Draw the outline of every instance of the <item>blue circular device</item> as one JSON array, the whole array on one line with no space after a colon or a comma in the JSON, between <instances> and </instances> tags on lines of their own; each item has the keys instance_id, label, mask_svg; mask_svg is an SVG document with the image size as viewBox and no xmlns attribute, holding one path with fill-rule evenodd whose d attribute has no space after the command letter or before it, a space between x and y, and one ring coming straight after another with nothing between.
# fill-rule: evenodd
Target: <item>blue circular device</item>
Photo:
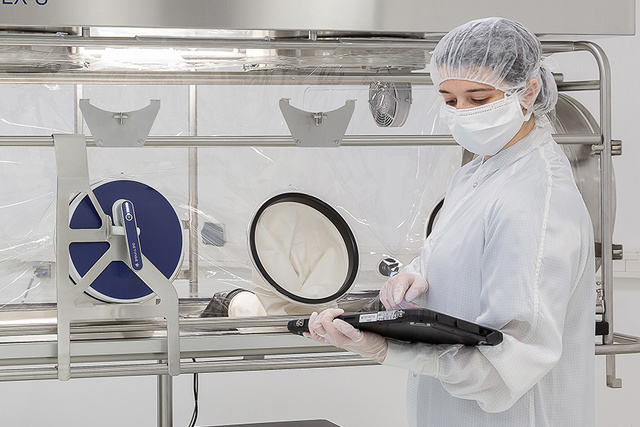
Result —
<instances>
[{"instance_id":1,"label":"blue circular device","mask_svg":"<svg viewBox=\"0 0 640 427\"><path fill-rule=\"evenodd\" d=\"M139 250L167 279L173 280L180 270L183 254L183 234L181 222L172 206L162 194L146 184L130 180L116 180L93 185L92 189L102 210L111 217L113 205L124 199L130 201L134 206L139 236ZM130 303L145 301L154 295L153 291L128 265L121 261L113 261L103 270L87 290L86 293L97 299L108 302ZM70 262L70 276L76 284L91 268L109 248L110 242L80 242L72 243L69 248ZM96 229L101 227L101 220L87 194L78 196L72 200L70 207L70 229Z\"/></svg>"}]
</instances>

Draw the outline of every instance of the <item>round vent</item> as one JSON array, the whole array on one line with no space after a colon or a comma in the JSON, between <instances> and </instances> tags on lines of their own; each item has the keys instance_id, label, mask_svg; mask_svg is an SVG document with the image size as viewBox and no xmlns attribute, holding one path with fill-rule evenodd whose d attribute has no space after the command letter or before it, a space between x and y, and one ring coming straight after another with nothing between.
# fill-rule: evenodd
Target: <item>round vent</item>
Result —
<instances>
[{"instance_id":1,"label":"round vent","mask_svg":"<svg viewBox=\"0 0 640 427\"><path fill-rule=\"evenodd\" d=\"M407 119L412 101L411 92L411 83L398 83L376 82L370 84L369 95L369 100L370 110L373 116L375 123L380 127L399 127L403 125Z\"/></svg>"}]
</instances>

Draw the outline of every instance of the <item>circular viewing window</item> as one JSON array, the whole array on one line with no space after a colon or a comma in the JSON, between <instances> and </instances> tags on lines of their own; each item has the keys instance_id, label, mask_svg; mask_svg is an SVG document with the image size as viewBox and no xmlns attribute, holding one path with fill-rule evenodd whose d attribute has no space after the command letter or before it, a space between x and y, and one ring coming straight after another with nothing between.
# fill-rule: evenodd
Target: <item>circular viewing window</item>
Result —
<instances>
[{"instance_id":1,"label":"circular viewing window","mask_svg":"<svg viewBox=\"0 0 640 427\"><path fill-rule=\"evenodd\" d=\"M283 193L268 200L258 209L251 222L249 230L249 245L251 258L258 273L270 286L287 299L301 304L323 304L336 300L347 292L353 284L357 275L359 262L358 248L353 233L346 222L335 209L316 197L301 193Z\"/></svg>"}]
</instances>

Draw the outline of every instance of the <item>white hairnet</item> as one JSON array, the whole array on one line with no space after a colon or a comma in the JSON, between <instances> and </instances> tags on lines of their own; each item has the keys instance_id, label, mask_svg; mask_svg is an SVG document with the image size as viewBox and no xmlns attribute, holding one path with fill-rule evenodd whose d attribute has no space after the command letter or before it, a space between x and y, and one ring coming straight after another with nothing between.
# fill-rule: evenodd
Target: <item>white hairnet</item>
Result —
<instances>
[{"instance_id":1,"label":"white hairnet","mask_svg":"<svg viewBox=\"0 0 640 427\"><path fill-rule=\"evenodd\" d=\"M431 77L436 88L445 80L458 79L487 84L507 93L523 93L527 88L527 82L531 79L536 79L540 86L538 94L533 105L533 115L540 116L552 110L557 102L557 87L550 70L541 63L541 46L537 37L520 23L502 18L486 18L469 22L454 29L444 36L435 48L431 60ZM529 110L532 105L522 105Z\"/></svg>"}]
</instances>

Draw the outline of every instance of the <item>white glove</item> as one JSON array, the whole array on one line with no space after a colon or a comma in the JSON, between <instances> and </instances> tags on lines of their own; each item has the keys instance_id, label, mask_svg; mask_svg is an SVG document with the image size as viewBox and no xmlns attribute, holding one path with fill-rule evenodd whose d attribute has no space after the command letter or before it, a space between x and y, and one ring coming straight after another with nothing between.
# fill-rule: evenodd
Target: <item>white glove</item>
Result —
<instances>
[{"instance_id":1,"label":"white glove","mask_svg":"<svg viewBox=\"0 0 640 427\"><path fill-rule=\"evenodd\" d=\"M400 273L400 274L390 277L382 287L380 293L380 300L388 310L397 309L416 308L417 304L413 302L419 296L427 292L428 288L428 284L425 279L417 275L409 273Z\"/></svg>"},{"instance_id":2,"label":"white glove","mask_svg":"<svg viewBox=\"0 0 640 427\"><path fill-rule=\"evenodd\" d=\"M312 313L309 320L309 332L303 335L317 341L336 346L351 352L356 353L367 359L373 360L379 363L383 362L386 356L388 346L386 339L379 335L374 333L358 330L351 325L344 321L336 318L345 312L341 309L327 309L318 314L316 311Z\"/></svg>"}]
</instances>

